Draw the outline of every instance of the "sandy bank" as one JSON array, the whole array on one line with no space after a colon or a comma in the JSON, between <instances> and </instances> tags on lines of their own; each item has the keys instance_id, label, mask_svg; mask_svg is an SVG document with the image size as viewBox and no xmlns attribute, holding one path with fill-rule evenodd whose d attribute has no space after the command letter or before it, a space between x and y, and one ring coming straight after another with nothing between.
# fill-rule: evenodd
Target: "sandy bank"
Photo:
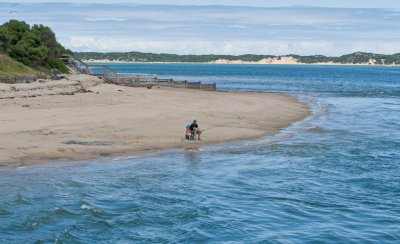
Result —
<instances>
[{"instance_id":1,"label":"sandy bank","mask_svg":"<svg viewBox=\"0 0 400 244\"><path fill-rule=\"evenodd\" d=\"M211 62L209 63L218 64L301 64L296 58L289 56L287 57L281 57L265 58L258 61L251 61L235 60L219 59Z\"/></svg>"},{"instance_id":2,"label":"sandy bank","mask_svg":"<svg viewBox=\"0 0 400 244\"><path fill-rule=\"evenodd\" d=\"M130 154L172 148L195 147L205 144L258 137L276 133L279 129L301 119L309 113L307 105L299 102L294 97L282 94L246 92L212 92L178 89L154 89L122 87L103 83L96 78L82 75L73 75L67 80L15 85L0 84L0 124L0 166L12 166L27 165L40 162L77 160L93 158L101 156ZM205 131L201 141L182 141L185 126L193 119L197 119L201 128L210 130Z\"/></svg>"},{"instance_id":3,"label":"sandy bank","mask_svg":"<svg viewBox=\"0 0 400 244\"><path fill-rule=\"evenodd\" d=\"M398 66L398 64L393 64L387 63L381 64L375 59L369 59L369 61L364 63L336 63L331 61L327 62L305 63L300 61L296 58L291 56L281 56L279 57L274 57L266 58L256 61L245 61L238 59L237 60L219 59L212 61L203 63L199 62L200 63L182 62L155 62L133 61L114 60L104 59L89 59L83 60L84 62L103 63L141 63L172 64L183 64L187 63L194 64L245 64L274 65L278 64L281 65L322 65L345 66Z\"/></svg>"}]
</instances>

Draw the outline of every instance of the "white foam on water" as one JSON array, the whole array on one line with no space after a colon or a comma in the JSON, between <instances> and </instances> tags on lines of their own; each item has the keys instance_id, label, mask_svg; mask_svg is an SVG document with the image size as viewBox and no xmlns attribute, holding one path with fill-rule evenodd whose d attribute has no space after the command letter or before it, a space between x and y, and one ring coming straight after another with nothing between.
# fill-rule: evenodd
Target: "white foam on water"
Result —
<instances>
[{"instance_id":1,"label":"white foam on water","mask_svg":"<svg viewBox=\"0 0 400 244\"><path fill-rule=\"evenodd\" d=\"M311 115L300 121L294 123L288 127L280 130L277 134L270 136L264 137L260 139L255 139L236 142L229 142L211 145L202 147L197 151L208 152L213 152L223 150L227 150L241 149L241 148L257 146L265 144L273 144L289 140L298 134L306 132L315 127L313 121L327 114L328 110L328 105L314 97L310 96L301 95L296 97L301 101L306 102L309 106L311 110Z\"/></svg>"},{"instance_id":2,"label":"white foam on water","mask_svg":"<svg viewBox=\"0 0 400 244\"><path fill-rule=\"evenodd\" d=\"M99 209L91 205L87 204L82 204L80 208L80 209L89 211L97 213L101 213L103 212Z\"/></svg>"},{"instance_id":3,"label":"white foam on water","mask_svg":"<svg viewBox=\"0 0 400 244\"><path fill-rule=\"evenodd\" d=\"M137 155L131 155L129 156L118 156L111 159L111 161L122 161L132 159L139 158L139 156Z\"/></svg>"}]
</instances>

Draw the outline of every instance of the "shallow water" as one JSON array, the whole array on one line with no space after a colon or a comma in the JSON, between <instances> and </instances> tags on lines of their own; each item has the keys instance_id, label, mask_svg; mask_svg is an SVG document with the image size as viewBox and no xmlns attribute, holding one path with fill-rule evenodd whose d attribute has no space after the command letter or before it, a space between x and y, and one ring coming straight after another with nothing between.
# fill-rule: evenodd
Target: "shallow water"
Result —
<instances>
[{"instance_id":1,"label":"shallow water","mask_svg":"<svg viewBox=\"0 0 400 244\"><path fill-rule=\"evenodd\" d=\"M110 158L74 163L52 163L14 169L0 169L0 243L55 243L118 243L137 242L141 243L198 242L270 242L274 243L307 242L374 242L399 243L400 236L400 67L344 66L215 65L171 64L114 64L114 69L124 72L156 74L160 77L217 82L218 88L288 92L309 103L313 110L313 115L274 136L256 140L206 146L195 150L180 150L128 157Z\"/></svg>"}]
</instances>

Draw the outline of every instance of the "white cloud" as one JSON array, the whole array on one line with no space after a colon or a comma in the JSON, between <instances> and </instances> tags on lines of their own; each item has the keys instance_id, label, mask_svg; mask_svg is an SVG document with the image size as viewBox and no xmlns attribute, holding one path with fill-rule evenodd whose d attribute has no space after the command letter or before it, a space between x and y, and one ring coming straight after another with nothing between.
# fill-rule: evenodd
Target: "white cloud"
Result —
<instances>
[{"instance_id":1,"label":"white cloud","mask_svg":"<svg viewBox=\"0 0 400 244\"><path fill-rule=\"evenodd\" d=\"M123 51L133 51L167 53L192 54L245 54L249 53L256 54L271 54L275 55L296 54L302 55L315 54L335 55L348 53L360 50L371 52L392 54L400 51L400 42L377 43L365 41L366 42L355 42L351 44L346 44L342 42L326 41L289 41L285 40L263 41L256 41L252 40L242 41L207 41L203 40L193 41L174 41L142 40L123 38L113 38L109 37L101 38L97 38L81 36L71 37L63 43L75 51L98 51L102 52Z\"/></svg>"},{"instance_id":2,"label":"white cloud","mask_svg":"<svg viewBox=\"0 0 400 244\"><path fill-rule=\"evenodd\" d=\"M61 43L74 51L131 51L164 52L184 54L202 54L206 53L235 54L253 53L258 54L313 54L336 55L357 51L366 51L386 53L400 53L400 20L399 9L331 8L291 7L270 8L248 7L204 6L137 5L127 4L87 4L43 3L41 4L20 4L15 7L17 11L13 16L0 15L0 23L12 18L23 20L31 24L38 23L49 25L55 32ZM0 9L4 6L8 8L8 4L0 3Z\"/></svg>"},{"instance_id":3,"label":"white cloud","mask_svg":"<svg viewBox=\"0 0 400 244\"><path fill-rule=\"evenodd\" d=\"M213 5L236 6L270 7L306 6L330 7L351 8L399 8L399 0L354 0L350 1L346 0L281 0L277 1L249 0L244 1L242 0L204 0L200 1L184 0L118 0L114 1L106 0L87 0L83 3L82 0L59 0L61 1L53 0L21 0L20 2L42 3L45 2L65 2L81 4L95 3L112 4L118 3L133 4L154 4L159 5L163 4L174 5L187 5L198 6ZM10 2L14 2L11 0L7 1Z\"/></svg>"},{"instance_id":4,"label":"white cloud","mask_svg":"<svg viewBox=\"0 0 400 244\"><path fill-rule=\"evenodd\" d=\"M228 25L228 28L245 29L248 27L245 25L241 25L237 24L235 25Z\"/></svg>"},{"instance_id":5,"label":"white cloud","mask_svg":"<svg viewBox=\"0 0 400 244\"><path fill-rule=\"evenodd\" d=\"M108 21L122 22L127 21L127 19L119 18L85 18L85 21L93 22Z\"/></svg>"}]
</instances>

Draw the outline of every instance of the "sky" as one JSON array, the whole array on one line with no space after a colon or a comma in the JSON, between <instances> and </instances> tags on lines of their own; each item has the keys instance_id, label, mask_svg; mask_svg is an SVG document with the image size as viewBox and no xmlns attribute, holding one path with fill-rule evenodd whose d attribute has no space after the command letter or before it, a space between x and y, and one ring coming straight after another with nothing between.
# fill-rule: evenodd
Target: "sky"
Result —
<instances>
[{"instance_id":1,"label":"sky","mask_svg":"<svg viewBox=\"0 0 400 244\"><path fill-rule=\"evenodd\" d=\"M310 55L320 54L331 56L337 56L358 51L388 54L400 53L400 0L349 0L345 1L341 0L332 1L328 0L249 0L245 1L231 0L201 1L165 0L129 1L125 0L109 1L96 0L80 1L75 0L53 1L38 0L0 1L0 24L12 19L23 20L30 24L44 24L52 28L61 44L74 51L124 52L132 51L185 54L258 54L285 55L289 54Z\"/></svg>"}]
</instances>

